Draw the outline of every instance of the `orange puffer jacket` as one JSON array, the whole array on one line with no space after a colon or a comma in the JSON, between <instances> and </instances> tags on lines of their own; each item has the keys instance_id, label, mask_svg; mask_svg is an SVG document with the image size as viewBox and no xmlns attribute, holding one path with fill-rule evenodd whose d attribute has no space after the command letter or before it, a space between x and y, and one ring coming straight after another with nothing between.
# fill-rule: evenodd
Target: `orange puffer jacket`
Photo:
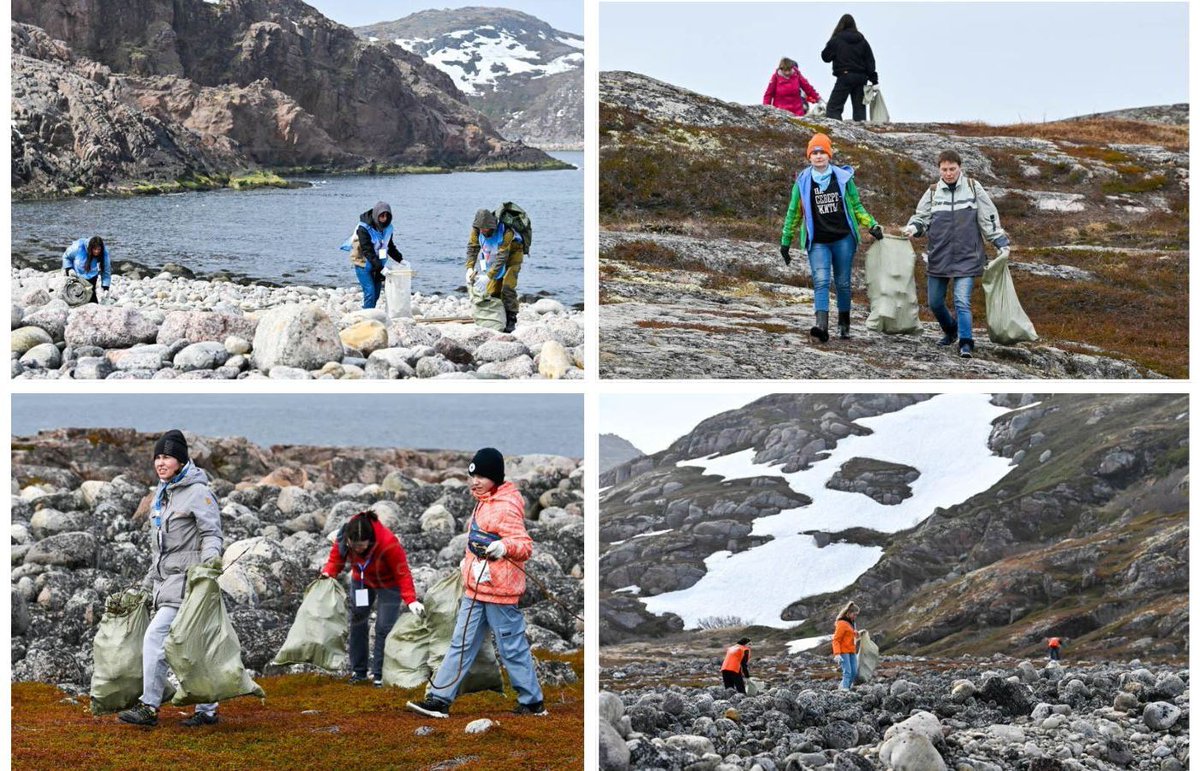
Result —
<instances>
[{"instance_id":1,"label":"orange puffer jacket","mask_svg":"<svg viewBox=\"0 0 1200 771\"><path fill-rule=\"evenodd\" d=\"M524 498L513 483L505 482L477 504L472 518L480 529L498 534L505 547L505 559L488 560L477 557L466 549L462 572L467 596L480 601L501 604L517 604L525 590L524 564L533 553L533 543L524 526ZM477 563L487 563L490 581L476 581ZM467 526L469 533L470 521Z\"/></svg>"},{"instance_id":2,"label":"orange puffer jacket","mask_svg":"<svg viewBox=\"0 0 1200 771\"><path fill-rule=\"evenodd\" d=\"M847 621L843 619L838 619L835 625L835 632L833 638L833 654L836 655L847 653L853 654L857 652L856 643L856 632L853 626Z\"/></svg>"}]
</instances>

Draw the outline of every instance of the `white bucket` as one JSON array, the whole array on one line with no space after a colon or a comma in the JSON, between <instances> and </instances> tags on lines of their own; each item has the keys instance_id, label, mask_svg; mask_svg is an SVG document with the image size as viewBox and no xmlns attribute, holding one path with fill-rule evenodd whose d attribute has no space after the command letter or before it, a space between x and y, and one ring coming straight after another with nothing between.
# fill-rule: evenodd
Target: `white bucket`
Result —
<instances>
[{"instance_id":1,"label":"white bucket","mask_svg":"<svg viewBox=\"0 0 1200 771\"><path fill-rule=\"evenodd\" d=\"M392 264L384 270L385 280L384 295L388 318L412 318L411 295L412 278L414 271L405 262L397 266Z\"/></svg>"}]
</instances>

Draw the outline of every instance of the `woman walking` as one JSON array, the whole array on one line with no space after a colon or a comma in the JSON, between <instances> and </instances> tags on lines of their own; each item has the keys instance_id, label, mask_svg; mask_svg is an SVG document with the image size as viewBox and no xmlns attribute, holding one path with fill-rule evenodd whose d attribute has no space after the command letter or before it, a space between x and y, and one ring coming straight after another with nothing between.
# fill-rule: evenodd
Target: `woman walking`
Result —
<instances>
[{"instance_id":1,"label":"woman walking","mask_svg":"<svg viewBox=\"0 0 1200 771\"><path fill-rule=\"evenodd\" d=\"M863 97L863 89L867 82L878 84L879 80L872 50L866 39L857 29L854 18L849 14L845 14L840 19L821 54L822 61L832 63L832 68L836 81L827 106L827 117L840 120L847 97L851 100L853 121L866 121L866 109Z\"/></svg>"},{"instance_id":2,"label":"woman walking","mask_svg":"<svg viewBox=\"0 0 1200 771\"><path fill-rule=\"evenodd\" d=\"M853 687L858 670L858 662L857 645L862 632L856 629L856 621L859 611L858 607L852 600L841 610L836 619L833 640L833 654L839 661L843 673L840 690L849 690Z\"/></svg>"},{"instance_id":3,"label":"woman walking","mask_svg":"<svg viewBox=\"0 0 1200 771\"><path fill-rule=\"evenodd\" d=\"M785 110L799 117L807 114L809 105L820 102L820 97L817 91L801 74L795 61L787 57L782 57L776 71L772 74L763 97L763 104Z\"/></svg>"},{"instance_id":4,"label":"woman walking","mask_svg":"<svg viewBox=\"0 0 1200 771\"><path fill-rule=\"evenodd\" d=\"M832 162L833 150L829 136L818 132L809 142L807 152L810 165L797 175L782 233L781 252L785 265L790 265L790 247L794 240L798 221L800 242L807 253L813 278L815 322L809 333L823 343L828 341L829 293L831 271L836 289L840 338L849 338L851 298L851 266L859 241L858 225L866 227L875 241L883 238L882 228L862 205L853 179L855 171L849 166L835 166Z\"/></svg>"}]
</instances>

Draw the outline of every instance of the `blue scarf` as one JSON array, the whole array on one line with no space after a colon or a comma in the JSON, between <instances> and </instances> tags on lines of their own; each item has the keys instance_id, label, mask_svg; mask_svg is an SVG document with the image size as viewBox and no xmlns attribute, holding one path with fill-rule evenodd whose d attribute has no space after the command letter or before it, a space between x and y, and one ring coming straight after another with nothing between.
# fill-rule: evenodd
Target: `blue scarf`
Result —
<instances>
[{"instance_id":1,"label":"blue scarf","mask_svg":"<svg viewBox=\"0 0 1200 771\"><path fill-rule=\"evenodd\" d=\"M190 459L173 478L160 482L156 491L152 507L156 519L155 526L161 526L160 513L162 509L165 505L166 493L169 486L182 480L191 467Z\"/></svg>"},{"instance_id":2,"label":"blue scarf","mask_svg":"<svg viewBox=\"0 0 1200 771\"><path fill-rule=\"evenodd\" d=\"M811 175L813 180L818 186L821 192L826 192L832 177L832 164L828 164L823 174L818 172L815 168L812 168Z\"/></svg>"}]
</instances>

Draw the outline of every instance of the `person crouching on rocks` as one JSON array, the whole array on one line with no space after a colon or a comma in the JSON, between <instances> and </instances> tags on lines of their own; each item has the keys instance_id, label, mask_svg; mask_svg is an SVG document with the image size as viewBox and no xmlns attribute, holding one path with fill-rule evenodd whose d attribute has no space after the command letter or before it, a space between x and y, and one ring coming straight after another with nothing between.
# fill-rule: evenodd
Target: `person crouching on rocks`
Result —
<instances>
[{"instance_id":1,"label":"person crouching on rocks","mask_svg":"<svg viewBox=\"0 0 1200 771\"><path fill-rule=\"evenodd\" d=\"M748 665L751 653L750 644L750 638L744 637L739 639L737 643L727 648L721 672L724 687L736 689L739 693L746 694L746 681L750 676Z\"/></svg>"},{"instance_id":2,"label":"person crouching on rocks","mask_svg":"<svg viewBox=\"0 0 1200 771\"><path fill-rule=\"evenodd\" d=\"M101 236L93 236L89 238L81 238L71 243L62 255L62 268L66 276L74 275L89 282L93 290L90 302L103 304L97 285L98 280L106 301L111 281L111 260L109 252Z\"/></svg>"},{"instance_id":3,"label":"person crouching on rocks","mask_svg":"<svg viewBox=\"0 0 1200 771\"><path fill-rule=\"evenodd\" d=\"M158 712L167 678L165 643L172 622L178 613L186 590L187 569L200 563L220 570L223 541L220 509L206 473L191 462L185 437L179 430L169 430L158 439L154 447L153 466L159 481L150 510L151 565L142 583L142 590L151 593L154 613L143 639L143 692L137 705L118 714L119 721L142 726L157 726ZM217 724L217 703L196 705L194 714L181 723L188 727Z\"/></svg>"},{"instance_id":4,"label":"person crouching on rocks","mask_svg":"<svg viewBox=\"0 0 1200 771\"><path fill-rule=\"evenodd\" d=\"M524 499L514 484L504 480L504 457L495 448L483 448L477 452L468 468L470 492L477 501L468 528L468 541L461 567L465 588L448 651L423 701L406 703L410 710L435 718L445 718L463 680L473 664L481 645L486 643L489 629L493 632L500 659L518 696L518 703L513 712L517 715L547 715L526 630L524 616L517 606L525 589L525 564L532 554L533 544L524 524Z\"/></svg>"},{"instance_id":5,"label":"person crouching on rocks","mask_svg":"<svg viewBox=\"0 0 1200 771\"><path fill-rule=\"evenodd\" d=\"M851 600L841 611L835 621L835 629L833 639L833 654L839 661L842 672L841 690L852 690L858 671L858 663L857 646L862 632L856 629L856 621L860 608Z\"/></svg>"},{"instance_id":6,"label":"person crouching on rocks","mask_svg":"<svg viewBox=\"0 0 1200 771\"><path fill-rule=\"evenodd\" d=\"M851 266L859 241L858 225L865 226L876 241L883 239L883 229L862 205L853 179L855 171L849 166L832 165L832 145L828 136L817 132L809 142L806 153L811 164L797 175L784 224L780 250L785 265L791 265L790 247L795 239L798 222L800 243L807 253L813 279L816 322L809 332L822 343L828 341L829 293L831 268L836 291L839 335L844 339L849 337L851 298Z\"/></svg>"},{"instance_id":7,"label":"person crouching on rocks","mask_svg":"<svg viewBox=\"0 0 1200 771\"><path fill-rule=\"evenodd\" d=\"M380 200L369 210L362 214L353 234L340 248L350 253L350 259L363 291L363 309L375 308L383 287L385 262L389 257L398 263L403 261L403 256L393 241L393 215L389 204Z\"/></svg>"},{"instance_id":8,"label":"person crouching on rocks","mask_svg":"<svg viewBox=\"0 0 1200 771\"><path fill-rule=\"evenodd\" d=\"M961 173L961 156L953 150L945 150L938 157L940 180L924 192L902 233L910 238L928 235L927 304L944 332L938 346L951 346L957 341L961 358L972 358L974 349L970 298L975 279L983 274L986 263L984 244L985 237L998 249L998 256L1007 257L1010 251L1010 240L1001 226L996 207L981 184ZM955 316L946 309L945 296L952 282Z\"/></svg>"},{"instance_id":9,"label":"person crouching on rocks","mask_svg":"<svg viewBox=\"0 0 1200 771\"><path fill-rule=\"evenodd\" d=\"M348 561L351 566L351 580L348 651L352 673L349 679L350 684L364 684L373 681L375 686L382 686L382 672L385 642L399 616L401 599L418 618L424 615L424 606L417 599L405 549L395 535L379 521L375 512L365 511L354 515L337 533L326 564L321 573L321 578L336 578ZM376 604L375 644L368 663L369 616Z\"/></svg>"},{"instance_id":10,"label":"person crouching on rocks","mask_svg":"<svg viewBox=\"0 0 1200 771\"><path fill-rule=\"evenodd\" d=\"M480 208L475 214L466 252L466 280L469 287L474 284L477 294L501 298L505 309L506 323L503 332L512 332L516 327L519 308L519 298L517 294L517 282L524 255L524 241L517 231L501 223L493 212Z\"/></svg>"},{"instance_id":11,"label":"person crouching on rocks","mask_svg":"<svg viewBox=\"0 0 1200 771\"><path fill-rule=\"evenodd\" d=\"M809 105L821 102L818 92L799 71L797 62L785 56L780 61L777 70L773 73L763 97L763 104L787 111L800 117L807 114Z\"/></svg>"}]
</instances>

